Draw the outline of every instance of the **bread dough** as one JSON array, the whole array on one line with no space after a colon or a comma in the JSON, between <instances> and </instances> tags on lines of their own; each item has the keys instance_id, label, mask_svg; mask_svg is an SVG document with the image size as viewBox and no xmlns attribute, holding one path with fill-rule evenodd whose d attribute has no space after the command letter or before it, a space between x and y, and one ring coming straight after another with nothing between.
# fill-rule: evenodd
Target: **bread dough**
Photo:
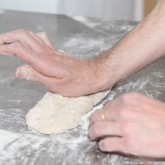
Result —
<instances>
[{"instance_id":1,"label":"bread dough","mask_svg":"<svg viewBox=\"0 0 165 165\"><path fill-rule=\"evenodd\" d=\"M45 95L29 112L26 116L26 123L30 129L45 134L61 133L69 129L71 129L77 127L82 116L83 115L92 109L92 107L104 98L108 93L108 91L104 92L102 92L95 94L87 96L80 97L74 98L70 98L64 97L60 95L54 94L49 92L45 94Z\"/></svg>"}]
</instances>

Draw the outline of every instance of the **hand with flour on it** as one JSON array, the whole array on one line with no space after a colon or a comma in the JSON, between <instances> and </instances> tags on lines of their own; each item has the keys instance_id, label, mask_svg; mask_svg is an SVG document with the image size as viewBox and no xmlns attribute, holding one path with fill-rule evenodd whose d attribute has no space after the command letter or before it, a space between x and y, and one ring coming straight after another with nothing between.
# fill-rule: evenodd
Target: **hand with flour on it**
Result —
<instances>
[{"instance_id":1,"label":"hand with flour on it","mask_svg":"<svg viewBox=\"0 0 165 165\"><path fill-rule=\"evenodd\" d=\"M91 125L89 129L89 135L90 139L95 140L99 140L98 144L101 151L110 152L116 152L131 155L147 157L160 158L165 158L165 103L159 101L141 94L135 93L127 93L110 102L107 103L104 108L95 112L92 117L91 121Z\"/></svg>"}]
</instances>

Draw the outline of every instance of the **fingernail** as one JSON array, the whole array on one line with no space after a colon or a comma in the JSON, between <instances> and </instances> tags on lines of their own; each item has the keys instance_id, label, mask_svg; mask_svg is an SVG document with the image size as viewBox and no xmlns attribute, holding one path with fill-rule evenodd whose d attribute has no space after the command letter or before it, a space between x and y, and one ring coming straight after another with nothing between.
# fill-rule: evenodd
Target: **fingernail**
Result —
<instances>
[{"instance_id":1,"label":"fingernail","mask_svg":"<svg viewBox=\"0 0 165 165\"><path fill-rule=\"evenodd\" d=\"M101 151L104 151L105 149L105 145L102 139L98 144L99 147Z\"/></svg>"},{"instance_id":2,"label":"fingernail","mask_svg":"<svg viewBox=\"0 0 165 165\"><path fill-rule=\"evenodd\" d=\"M23 79L30 80L30 76L29 71L27 68L18 68L16 72L16 77L19 78Z\"/></svg>"}]
</instances>

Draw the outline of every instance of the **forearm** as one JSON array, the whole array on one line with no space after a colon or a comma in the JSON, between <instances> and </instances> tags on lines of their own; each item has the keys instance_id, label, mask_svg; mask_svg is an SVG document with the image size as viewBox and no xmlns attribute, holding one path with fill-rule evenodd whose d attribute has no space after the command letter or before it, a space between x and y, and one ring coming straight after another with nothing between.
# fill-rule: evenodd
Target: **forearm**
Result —
<instances>
[{"instance_id":1,"label":"forearm","mask_svg":"<svg viewBox=\"0 0 165 165\"><path fill-rule=\"evenodd\" d=\"M101 64L103 69L104 73L102 73L105 77L106 81L103 88L107 88L110 87L119 81L130 76L146 66L157 60L165 55L165 29L164 31L165 23L165 1L160 1L152 12L139 24L127 35L118 43L111 49L107 51L102 53L96 60L97 62L95 63L99 63Z\"/></svg>"}]
</instances>

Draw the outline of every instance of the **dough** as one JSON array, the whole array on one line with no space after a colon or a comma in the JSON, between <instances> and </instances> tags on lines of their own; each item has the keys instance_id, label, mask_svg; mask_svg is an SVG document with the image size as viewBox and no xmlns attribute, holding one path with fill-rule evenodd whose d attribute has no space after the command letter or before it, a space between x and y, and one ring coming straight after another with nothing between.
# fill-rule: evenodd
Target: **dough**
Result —
<instances>
[{"instance_id":1,"label":"dough","mask_svg":"<svg viewBox=\"0 0 165 165\"><path fill-rule=\"evenodd\" d=\"M30 129L45 134L61 133L69 129L71 129L77 127L82 116L83 115L92 109L92 107L105 97L108 93L108 91L104 92L102 92L95 94L87 96L80 97L74 98L70 98L64 97L60 95L54 94L49 92L45 94L45 95L29 112L26 116L26 123Z\"/></svg>"}]
</instances>

